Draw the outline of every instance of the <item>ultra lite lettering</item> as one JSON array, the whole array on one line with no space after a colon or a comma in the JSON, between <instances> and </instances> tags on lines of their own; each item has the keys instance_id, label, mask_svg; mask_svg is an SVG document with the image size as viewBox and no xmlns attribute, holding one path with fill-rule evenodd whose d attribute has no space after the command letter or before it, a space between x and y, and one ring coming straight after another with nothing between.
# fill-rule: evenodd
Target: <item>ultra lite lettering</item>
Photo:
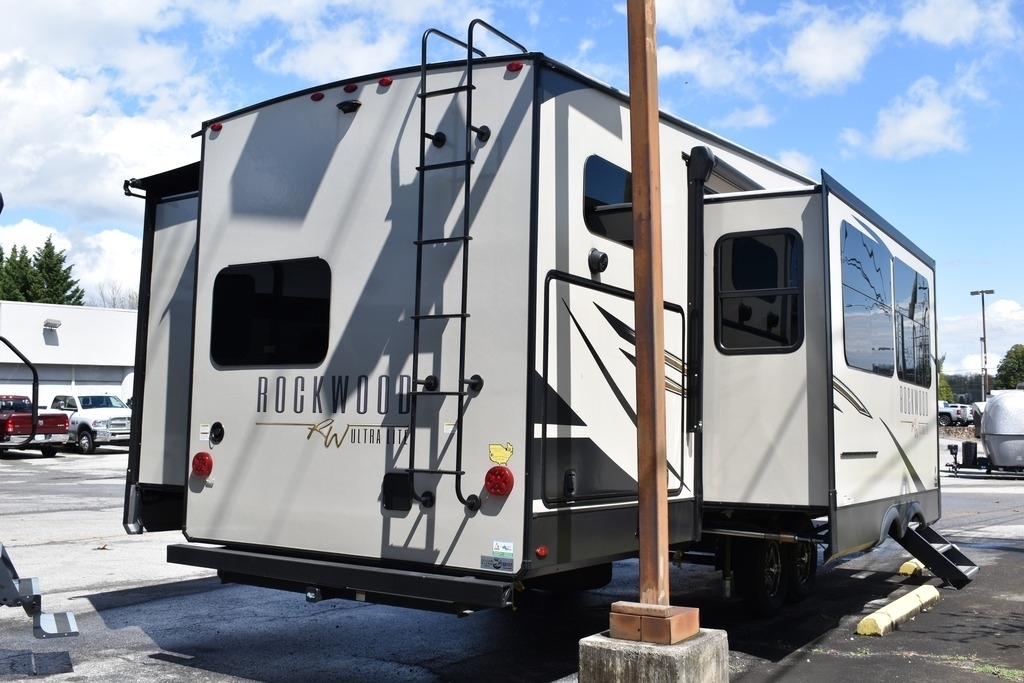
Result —
<instances>
[{"instance_id":1,"label":"ultra lite lettering","mask_svg":"<svg viewBox=\"0 0 1024 683\"><path fill-rule=\"evenodd\" d=\"M370 413L384 415L391 413L406 414L410 413L412 381L410 375L399 375L395 379L383 374L373 378L367 375L330 375L332 376L257 377L256 413L329 414L342 414L351 413L362 415Z\"/></svg>"}]
</instances>

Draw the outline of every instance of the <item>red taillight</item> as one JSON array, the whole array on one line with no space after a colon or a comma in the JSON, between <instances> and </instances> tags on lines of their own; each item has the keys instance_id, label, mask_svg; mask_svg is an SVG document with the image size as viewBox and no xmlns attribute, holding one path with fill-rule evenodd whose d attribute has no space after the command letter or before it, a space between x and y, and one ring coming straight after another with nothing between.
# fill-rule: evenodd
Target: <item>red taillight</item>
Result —
<instances>
[{"instance_id":1,"label":"red taillight","mask_svg":"<svg viewBox=\"0 0 1024 683\"><path fill-rule=\"evenodd\" d=\"M325 96L324 93L320 92L314 92L310 97L312 101L317 102L323 100Z\"/></svg>"},{"instance_id":2,"label":"red taillight","mask_svg":"<svg viewBox=\"0 0 1024 683\"><path fill-rule=\"evenodd\" d=\"M218 132L223 129L223 124L219 122L214 123L210 125L210 127L213 132Z\"/></svg>"},{"instance_id":3,"label":"red taillight","mask_svg":"<svg viewBox=\"0 0 1024 683\"><path fill-rule=\"evenodd\" d=\"M353 93L358 89L358 85L353 83L348 83L343 88L344 92L349 93Z\"/></svg>"},{"instance_id":4,"label":"red taillight","mask_svg":"<svg viewBox=\"0 0 1024 683\"><path fill-rule=\"evenodd\" d=\"M547 546L541 545L536 548L535 551L536 556L540 559L543 559L547 557L549 553L549 550Z\"/></svg>"},{"instance_id":5,"label":"red taillight","mask_svg":"<svg viewBox=\"0 0 1024 683\"><path fill-rule=\"evenodd\" d=\"M485 490L490 494L496 496L507 496L512 490L514 483L514 477L511 469L506 466L499 465L493 467L486 473L484 485Z\"/></svg>"},{"instance_id":6,"label":"red taillight","mask_svg":"<svg viewBox=\"0 0 1024 683\"><path fill-rule=\"evenodd\" d=\"M514 73L521 71L525 65L521 62L517 61L514 61L509 63L506 67L507 71Z\"/></svg>"},{"instance_id":7,"label":"red taillight","mask_svg":"<svg viewBox=\"0 0 1024 683\"><path fill-rule=\"evenodd\" d=\"M379 86L384 87L389 87L393 82L393 78L389 76L385 76L380 78L378 82Z\"/></svg>"},{"instance_id":8,"label":"red taillight","mask_svg":"<svg viewBox=\"0 0 1024 683\"><path fill-rule=\"evenodd\" d=\"M197 452L192 459L192 471L195 476L203 478L207 477L212 473L213 465L212 455L207 452Z\"/></svg>"}]
</instances>

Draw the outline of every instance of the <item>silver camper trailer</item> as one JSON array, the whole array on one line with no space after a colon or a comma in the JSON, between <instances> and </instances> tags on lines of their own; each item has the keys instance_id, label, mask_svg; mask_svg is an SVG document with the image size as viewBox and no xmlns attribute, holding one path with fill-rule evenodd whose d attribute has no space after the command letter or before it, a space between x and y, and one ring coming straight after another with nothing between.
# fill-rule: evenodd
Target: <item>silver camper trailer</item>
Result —
<instances>
[{"instance_id":1,"label":"silver camper trailer","mask_svg":"<svg viewBox=\"0 0 1024 683\"><path fill-rule=\"evenodd\" d=\"M477 20L464 43L434 30L425 32L420 66L339 81L243 109L203 123L201 162L124 185L146 199L134 419L125 501L127 531L182 530L188 542L168 547L169 561L213 568L226 580L300 591L310 600L337 597L457 611L511 605L517 585L593 586L608 580L611 562L637 553L637 479L629 97L520 46ZM660 116L669 526L673 549L709 553L761 612L810 590L822 544L826 558L917 536L940 516L932 260L827 175L818 183L680 119ZM514 54L487 58L473 46L482 30L509 43ZM969 571L923 542L924 554L961 586ZM433 63L427 49L455 43L466 52L463 60Z\"/></svg>"},{"instance_id":2,"label":"silver camper trailer","mask_svg":"<svg viewBox=\"0 0 1024 683\"><path fill-rule=\"evenodd\" d=\"M1024 391L1015 390L1000 393L988 399L985 405L981 420L980 435L983 441L987 460L986 468L990 473L993 469L1020 472L1024 471Z\"/></svg>"}]
</instances>

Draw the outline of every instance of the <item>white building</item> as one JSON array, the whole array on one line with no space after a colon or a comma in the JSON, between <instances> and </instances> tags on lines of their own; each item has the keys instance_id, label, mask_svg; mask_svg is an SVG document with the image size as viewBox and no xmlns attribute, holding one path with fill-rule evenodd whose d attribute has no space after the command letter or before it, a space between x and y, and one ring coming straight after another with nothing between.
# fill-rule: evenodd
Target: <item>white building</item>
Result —
<instances>
[{"instance_id":1,"label":"white building","mask_svg":"<svg viewBox=\"0 0 1024 683\"><path fill-rule=\"evenodd\" d=\"M56 394L73 393L70 388L86 389L90 392L114 394L127 401L133 392L137 311L133 310L20 302L0 301L0 334L35 366L39 377L39 404L47 407ZM0 393L31 395L32 376L30 370L6 344L0 344Z\"/></svg>"}]
</instances>

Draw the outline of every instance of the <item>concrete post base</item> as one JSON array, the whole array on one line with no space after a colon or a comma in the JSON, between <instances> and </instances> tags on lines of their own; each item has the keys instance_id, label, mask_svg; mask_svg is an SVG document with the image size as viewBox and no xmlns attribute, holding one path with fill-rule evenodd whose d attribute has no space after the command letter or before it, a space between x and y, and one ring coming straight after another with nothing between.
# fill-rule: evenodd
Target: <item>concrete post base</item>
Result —
<instances>
[{"instance_id":1,"label":"concrete post base","mask_svg":"<svg viewBox=\"0 0 1024 683\"><path fill-rule=\"evenodd\" d=\"M724 630L701 629L697 635L675 644L666 645L609 638L608 631L582 639L579 645L579 683L728 683L728 638Z\"/></svg>"}]
</instances>

